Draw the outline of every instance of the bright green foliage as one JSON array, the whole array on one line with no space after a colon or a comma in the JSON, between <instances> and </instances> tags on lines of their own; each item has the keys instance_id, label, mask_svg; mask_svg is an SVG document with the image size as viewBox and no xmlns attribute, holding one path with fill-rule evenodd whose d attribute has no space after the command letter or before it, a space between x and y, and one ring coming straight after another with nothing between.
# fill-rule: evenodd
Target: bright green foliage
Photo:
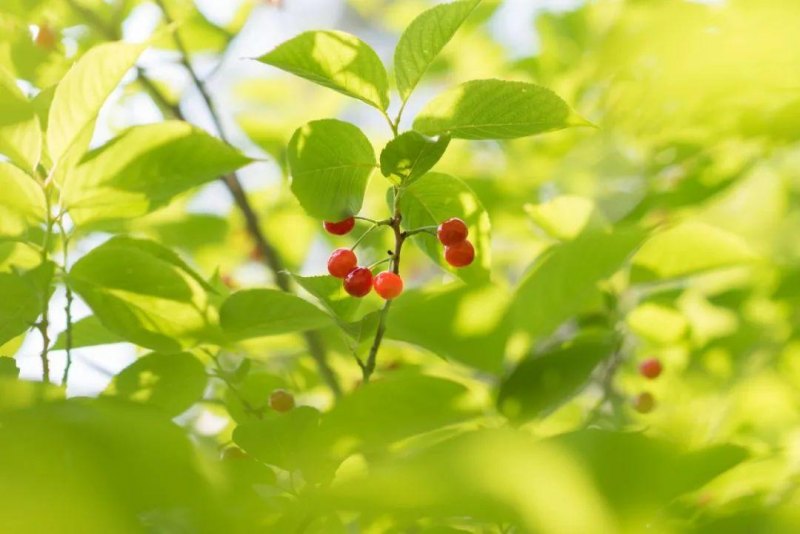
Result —
<instances>
[{"instance_id":1,"label":"bright green foliage","mask_svg":"<svg viewBox=\"0 0 800 534\"><path fill-rule=\"evenodd\" d=\"M251 161L234 149L197 128L183 122L168 121L161 123L132 128L101 147L88 153L74 169L69 170L63 181L63 202L76 224L83 225L103 220L138 217L165 205L175 196L189 189L203 184L237 169Z\"/></svg>"},{"instance_id":2,"label":"bright green foliage","mask_svg":"<svg viewBox=\"0 0 800 534\"><path fill-rule=\"evenodd\" d=\"M262 62L279 68L346 95L360 100L381 110L385 110L389 104L387 75L384 67L374 50L368 45L353 35L337 31L312 31L303 33L279 46L270 52L257 59Z\"/></svg>"},{"instance_id":3,"label":"bright green foliage","mask_svg":"<svg viewBox=\"0 0 800 534\"><path fill-rule=\"evenodd\" d=\"M151 353L137 359L134 363L119 372L104 393L111 396L156 407L170 416L178 415L190 407L203 396L207 380L205 368L202 362L190 354L186 353L169 354Z\"/></svg>"},{"instance_id":4,"label":"bright green foliage","mask_svg":"<svg viewBox=\"0 0 800 534\"><path fill-rule=\"evenodd\" d=\"M75 264L69 272L69 284L90 306L103 325L111 331L142 346L165 352L175 352L215 337L216 309L210 304L206 288L192 271L170 251L153 242L117 237L94 249Z\"/></svg>"},{"instance_id":5,"label":"bright green foliage","mask_svg":"<svg viewBox=\"0 0 800 534\"><path fill-rule=\"evenodd\" d=\"M5 155L18 165L28 171L34 170L38 163L42 146L42 134L38 119L33 105L17 86L14 78L0 66L0 154Z\"/></svg>"},{"instance_id":6,"label":"bright green foliage","mask_svg":"<svg viewBox=\"0 0 800 534\"><path fill-rule=\"evenodd\" d=\"M360 212L367 183L373 170L377 165L373 149L367 137L355 125L334 119L326 119L309 123L295 131L289 144L288 159L292 177L292 191L310 216L331 221L338 221Z\"/></svg>"},{"instance_id":7,"label":"bright green foliage","mask_svg":"<svg viewBox=\"0 0 800 534\"><path fill-rule=\"evenodd\" d=\"M449 136L444 135L435 140L430 139L412 130L399 135L385 146L380 155L380 165L382 174L387 177L395 176L399 178L404 185L409 185L423 176L441 159L450 141Z\"/></svg>"},{"instance_id":8,"label":"bright green foliage","mask_svg":"<svg viewBox=\"0 0 800 534\"><path fill-rule=\"evenodd\" d=\"M424 233L413 236L414 240L426 254L443 267L454 272L462 279L472 282L480 282L488 280L491 261L489 242L490 221L487 213L474 192L462 180L449 175L438 173L429 173L422 179L403 189L399 201L400 210L403 217L402 223L406 229L435 225L451 217L459 217L468 225L470 238L476 249L476 261L467 268L455 270L448 266L443 259L443 247L434 236Z\"/></svg>"},{"instance_id":9,"label":"bright green foliage","mask_svg":"<svg viewBox=\"0 0 800 534\"><path fill-rule=\"evenodd\" d=\"M318 276L304 276L294 275L293 278L302 288L318 299L323 306L336 317L342 320L347 321L354 320L361 303L359 299L352 299L344 290L342 286L341 280L328 275Z\"/></svg>"},{"instance_id":10,"label":"bright green foliage","mask_svg":"<svg viewBox=\"0 0 800 534\"><path fill-rule=\"evenodd\" d=\"M454 138L478 140L483 139L510 139L529 136L579 125L584 122L572 112L566 103L549 89L528 83L489 79L469 81L449 90L430 101L415 119L414 129L426 135L437 135L448 134Z\"/></svg>"},{"instance_id":11,"label":"bright green foliage","mask_svg":"<svg viewBox=\"0 0 800 534\"><path fill-rule=\"evenodd\" d=\"M0 344L7 342L31 327L42 310L44 298L34 278L36 271L21 275L6 273L0 273L0 294L4 295L0 303Z\"/></svg>"},{"instance_id":12,"label":"bright green foliage","mask_svg":"<svg viewBox=\"0 0 800 534\"><path fill-rule=\"evenodd\" d=\"M0 162L0 214L0 239L12 237L25 237L36 224L44 221L47 213L45 198L41 188L34 179L14 166L8 163Z\"/></svg>"},{"instance_id":13,"label":"bright green foliage","mask_svg":"<svg viewBox=\"0 0 800 534\"><path fill-rule=\"evenodd\" d=\"M223 304L220 310L220 323L226 335L232 339L243 339L253 337L267 336L314 329L329 324L330 318L312 304L298 297L277 290L265 289L254 289L233 293Z\"/></svg>"},{"instance_id":14,"label":"bright green foliage","mask_svg":"<svg viewBox=\"0 0 800 534\"><path fill-rule=\"evenodd\" d=\"M481 0L464 0L436 6L422 13L410 23L401 36L395 50L394 57L395 76L397 81L398 92L405 102L438 54L450 40L467 17Z\"/></svg>"},{"instance_id":15,"label":"bright green foliage","mask_svg":"<svg viewBox=\"0 0 800 534\"><path fill-rule=\"evenodd\" d=\"M124 43L108 43L94 48L78 61L57 86L49 112L46 141L50 156L56 163L67 151L88 130L93 130L94 121L102 105L124 76L134 65L144 46Z\"/></svg>"},{"instance_id":16,"label":"bright green foliage","mask_svg":"<svg viewBox=\"0 0 800 534\"><path fill-rule=\"evenodd\" d=\"M88 347L99 345L125 342L125 338L108 330L95 315L90 315L73 323L70 338L71 348ZM53 350L62 350L66 349L67 343L67 332L63 331L58 337L53 346Z\"/></svg>"},{"instance_id":17,"label":"bright green foliage","mask_svg":"<svg viewBox=\"0 0 800 534\"><path fill-rule=\"evenodd\" d=\"M755 258L754 254L743 240L735 235L702 223L685 222L656 234L645 242L632 260L633 266L632 279L636 282L679 278L703 273L715 269L752 263Z\"/></svg>"},{"instance_id":18,"label":"bright green foliage","mask_svg":"<svg viewBox=\"0 0 800 534\"><path fill-rule=\"evenodd\" d=\"M563 322L582 310L597 294L597 284L615 273L640 244L645 233L635 229L625 229L614 232L593 232L580 236L572 241L553 246L538 258L517 288L514 304L517 324L533 336L542 336L550 333Z\"/></svg>"},{"instance_id":19,"label":"bright green foliage","mask_svg":"<svg viewBox=\"0 0 800 534\"><path fill-rule=\"evenodd\" d=\"M798 457L800 363L800 140L798 4L795 0L646 1L586 0L549 10L536 2L453 0L304 2L332 25L292 37L256 61L241 61L242 52L292 29L294 1L4 0L0 9L0 531L17 534L86 533L524 534L800 532ZM352 248L360 267L397 273L404 291L352 297L326 270L325 260L336 248ZM476 254L470 266L450 268L436 228L449 218L463 218ZM441 236L463 254L463 227L455 220ZM355 225L343 235L320 224L352 217Z\"/></svg>"},{"instance_id":20,"label":"bright green foliage","mask_svg":"<svg viewBox=\"0 0 800 534\"><path fill-rule=\"evenodd\" d=\"M392 319L387 331L387 337L420 346L443 358L489 372L499 372L502 366L506 342L511 330L507 308L510 298L508 291L492 285L475 285L452 284L428 291L408 291L392 310Z\"/></svg>"},{"instance_id":21,"label":"bright green foliage","mask_svg":"<svg viewBox=\"0 0 800 534\"><path fill-rule=\"evenodd\" d=\"M555 348L540 354L535 354L520 363L502 383L498 395L498 407L508 418L521 419L547 415L577 393L589 381L591 373L599 363L608 359L618 347L616 342L610 335L592 334L577 339L564 346Z\"/></svg>"}]
</instances>

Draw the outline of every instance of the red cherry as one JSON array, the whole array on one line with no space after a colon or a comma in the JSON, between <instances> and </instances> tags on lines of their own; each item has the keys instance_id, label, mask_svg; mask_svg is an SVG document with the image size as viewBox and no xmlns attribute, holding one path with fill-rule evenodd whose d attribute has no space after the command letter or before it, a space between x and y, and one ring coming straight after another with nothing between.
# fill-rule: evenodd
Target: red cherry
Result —
<instances>
[{"instance_id":1,"label":"red cherry","mask_svg":"<svg viewBox=\"0 0 800 534\"><path fill-rule=\"evenodd\" d=\"M451 218L439 224L437 231L437 236L440 242L446 246L451 246L465 241L468 235L468 229L464 221L458 218Z\"/></svg>"},{"instance_id":2,"label":"red cherry","mask_svg":"<svg viewBox=\"0 0 800 534\"><path fill-rule=\"evenodd\" d=\"M473 262L475 254L474 248L470 241L464 240L465 241L448 246L446 246L444 252L446 261L452 266L458 268L468 266Z\"/></svg>"},{"instance_id":3,"label":"red cherry","mask_svg":"<svg viewBox=\"0 0 800 534\"><path fill-rule=\"evenodd\" d=\"M344 280L344 288L346 292L355 297L363 297L369 293L372 287L373 276L371 271L364 267L357 267L348 274Z\"/></svg>"},{"instance_id":4,"label":"red cherry","mask_svg":"<svg viewBox=\"0 0 800 534\"><path fill-rule=\"evenodd\" d=\"M350 232L353 228L355 224L355 220L354 217L349 217L341 221L337 222L324 221L323 225L326 231L332 234L337 235L344 235Z\"/></svg>"},{"instance_id":5,"label":"red cherry","mask_svg":"<svg viewBox=\"0 0 800 534\"><path fill-rule=\"evenodd\" d=\"M351 249L344 248L340 248L333 251L330 256L327 263L328 272L333 276L337 278L345 278L351 271L357 267L357 258L355 254Z\"/></svg>"},{"instance_id":6,"label":"red cherry","mask_svg":"<svg viewBox=\"0 0 800 534\"><path fill-rule=\"evenodd\" d=\"M633 404L634 409L638 412L644 414L650 413L655 407L655 398L651 393L647 392L642 392L634 399Z\"/></svg>"},{"instance_id":7,"label":"red cherry","mask_svg":"<svg viewBox=\"0 0 800 534\"><path fill-rule=\"evenodd\" d=\"M639 366L639 371L641 375L649 379L654 379L658 377L662 373L663 367L659 359L655 358L650 358L643 361Z\"/></svg>"},{"instance_id":8,"label":"red cherry","mask_svg":"<svg viewBox=\"0 0 800 534\"><path fill-rule=\"evenodd\" d=\"M269 398L269 405L274 410L281 413L287 412L295 407L294 397L287 391L283 389L276 389L271 394Z\"/></svg>"},{"instance_id":9,"label":"red cherry","mask_svg":"<svg viewBox=\"0 0 800 534\"><path fill-rule=\"evenodd\" d=\"M389 271L379 273L374 279L373 286L380 297L386 300L390 300L395 298L401 294L403 290L403 279L398 275Z\"/></svg>"}]
</instances>

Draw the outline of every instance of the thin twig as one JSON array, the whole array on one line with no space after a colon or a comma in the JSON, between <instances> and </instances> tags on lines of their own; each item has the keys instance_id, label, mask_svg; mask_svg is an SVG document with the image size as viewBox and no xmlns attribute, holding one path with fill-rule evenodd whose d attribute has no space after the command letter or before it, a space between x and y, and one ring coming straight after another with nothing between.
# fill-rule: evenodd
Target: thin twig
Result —
<instances>
[{"instance_id":1,"label":"thin twig","mask_svg":"<svg viewBox=\"0 0 800 534\"><path fill-rule=\"evenodd\" d=\"M370 349L366 363L362 367L363 384L367 384L376 367L377 359L377 355L385 333L388 314L393 300L386 301L380 313L378 325L373 343ZM405 236L401 228L401 215L399 209L398 197L400 193L399 188L394 188L393 216L390 226L392 227L395 237L395 249L391 257L392 263L392 272L399 275L401 251L405 240Z\"/></svg>"},{"instance_id":2,"label":"thin twig","mask_svg":"<svg viewBox=\"0 0 800 534\"><path fill-rule=\"evenodd\" d=\"M65 279L64 281L66 297L65 309L66 319L65 342L66 360L65 367L62 376L61 383L62 387L67 385L72 364L73 326L72 314L73 294L71 288ZM68 249L69 245L69 237L65 231L62 219L58 217L57 222L60 232L63 252L62 267L65 276L69 267L69 253Z\"/></svg>"}]
</instances>

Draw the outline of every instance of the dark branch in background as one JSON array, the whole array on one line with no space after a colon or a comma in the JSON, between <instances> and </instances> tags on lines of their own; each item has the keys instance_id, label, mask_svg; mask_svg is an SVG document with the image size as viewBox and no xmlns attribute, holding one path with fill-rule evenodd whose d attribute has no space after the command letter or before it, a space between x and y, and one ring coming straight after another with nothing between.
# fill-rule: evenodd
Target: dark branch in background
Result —
<instances>
[{"instance_id":1,"label":"dark branch in background","mask_svg":"<svg viewBox=\"0 0 800 534\"><path fill-rule=\"evenodd\" d=\"M72 312L73 294L69 284L65 283L66 301L64 310L65 310L66 319L65 342L66 360L61 382L62 387L66 387L68 383L69 375L72 364L73 328ZM63 264L62 266L65 277L68 271L69 263L69 237L64 227L61 217L59 217L57 221L61 237L61 243L63 251Z\"/></svg>"},{"instance_id":2,"label":"dark branch in background","mask_svg":"<svg viewBox=\"0 0 800 534\"><path fill-rule=\"evenodd\" d=\"M273 275L277 285L283 291L290 292L292 288L285 268L277 252L260 228L259 217L252 207L236 173L230 173L221 177L232 196L237 207L244 217L247 230L254 242L260 257ZM176 29L173 37L180 56L181 63L187 70L194 85L202 97L220 138L225 141L229 142L215 105L203 82L198 76L189 59L188 52ZM317 332L305 332L303 335L310 354L315 361L322 377L336 397L341 395L341 388L334 372L328 364L326 352L322 340ZM187 119L178 105L169 101L142 69L137 69L138 79L145 89L162 109L167 111L177 118L183 120ZM70 5L109 39L118 40L122 37L117 30L108 27L92 12L79 4L74 0L67 0ZM174 23L162 0L156 0L168 24Z\"/></svg>"}]
</instances>

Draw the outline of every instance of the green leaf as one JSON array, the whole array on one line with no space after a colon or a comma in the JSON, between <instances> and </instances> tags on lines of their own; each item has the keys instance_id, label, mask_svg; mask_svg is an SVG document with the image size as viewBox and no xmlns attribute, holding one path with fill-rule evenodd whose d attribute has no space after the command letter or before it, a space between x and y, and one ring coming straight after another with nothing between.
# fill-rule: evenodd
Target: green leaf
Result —
<instances>
[{"instance_id":1,"label":"green leaf","mask_svg":"<svg viewBox=\"0 0 800 534\"><path fill-rule=\"evenodd\" d=\"M107 329L95 315L90 315L77 321L72 324L71 333L71 348L78 348L125 342L125 338ZM51 350L65 350L67 347L67 330L61 332Z\"/></svg>"},{"instance_id":2,"label":"green leaf","mask_svg":"<svg viewBox=\"0 0 800 534\"><path fill-rule=\"evenodd\" d=\"M511 523L518 532L551 534L571 532L594 533L616 532L621 531L612 512L603 505L604 499L583 473L579 459L563 453L558 447L534 440L529 433L506 428L489 428L462 432L453 438L441 440L431 446L399 455L384 455L371 462L367 472L338 476L332 487L322 490L338 507L370 514L399 518L412 524L421 517L469 517L472 521L498 524Z\"/></svg>"},{"instance_id":3,"label":"green leaf","mask_svg":"<svg viewBox=\"0 0 800 534\"><path fill-rule=\"evenodd\" d=\"M179 415L190 407L203 396L207 380L204 364L189 353L166 354L158 353L151 353L141 357L117 374L104 392L107 395L157 407L171 417Z\"/></svg>"},{"instance_id":4,"label":"green leaf","mask_svg":"<svg viewBox=\"0 0 800 534\"><path fill-rule=\"evenodd\" d=\"M0 162L0 225L0 238L9 237L24 237L30 229L45 221L47 214L45 197L41 186L33 178L10 163Z\"/></svg>"},{"instance_id":5,"label":"green leaf","mask_svg":"<svg viewBox=\"0 0 800 534\"><path fill-rule=\"evenodd\" d=\"M115 42L102 44L90 49L70 70L57 86L49 114L46 139L50 155L54 162L58 162L85 129L91 129L104 102L120 82L127 71L131 69L145 47L143 45Z\"/></svg>"},{"instance_id":6,"label":"green leaf","mask_svg":"<svg viewBox=\"0 0 800 534\"><path fill-rule=\"evenodd\" d=\"M541 204L524 206L526 211L533 221L549 235L560 240L570 240L586 231L608 230L610 226L603 214L599 211L592 200L584 197L568 195L562 195Z\"/></svg>"},{"instance_id":7,"label":"green leaf","mask_svg":"<svg viewBox=\"0 0 800 534\"><path fill-rule=\"evenodd\" d=\"M310 31L301 34L283 43L270 52L262 56L258 60L346 95L360 100L381 110L386 110L389 103L387 74L380 59L371 47L353 35L336 31Z\"/></svg>"},{"instance_id":8,"label":"green leaf","mask_svg":"<svg viewBox=\"0 0 800 534\"><path fill-rule=\"evenodd\" d=\"M49 298L49 286L54 270L53 264L45 263L23 274L11 273L0 273L0 318L0 346L33 326L44 307L44 301Z\"/></svg>"},{"instance_id":9,"label":"green leaf","mask_svg":"<svg viewBox=\"0 0 800 534\"><path fill-rule=\"evenodd\" d=\"M289 470L301 468L313 461L313 449L316 445L315 440L319 424L320 414L316 409L306 406L299 406L285 413L270 413L262 420L244 423L237 426L233 433L233 440L245 451L265 463Z\"/></svg>"},{"instance_id":10,"label":"green leaf","mask_svg":"<svg viewBox=\"0 0 800 534\"><path fill-rule=\"evenodd\" d=\"M312 304L301 298L278 290L268 289L253 289L236 292L227 298L220 309L220 323L226 335L230 338L236 340L311 330L330 325L331 321L329 316Z\"/></svg>"},{"instance_id":11,"label":"green leaf","mask_svg":"<svg viewBox=\"0 0 800 534\"><path fill-rule=\"evenodd\" d=\"M716 269L752 263L756 258L755 254L745 242L738 236L704 223L688 221L674 226L654 235L645 242L633 258L632 282L645 282L686 277Z\"/></svg>"},{"instance_id":12,"label":"green leaf","mask_svg":"<svg viewBox=\"0 0 800 534\"><path fill-rule=\"evenodd\" d=\"M560 435L545 442L560 447L567 453L581 459L584 470L593 478L598 489L616 510L633 512L637 517L647 517L643 513L659 513L663 508L663 503L668 502L683 494L700 488L714 478L743 461L748 456L744 448L731 445L719 445L688 452L681 451L674 443L651 438L639 432L623 433L591 429Z\"/></svg>"},{"instance_id":13,"label":"green leaf","mask_svg":"<svg viewBox=\"0 0 800 534\"><path fill-rule=\"evenodd\" d=\"M454 138L478 140L483 139L509 139L529 136L573 126L586 125L585 121L574 114L563 100L550 90L540 86L522 82L487 79L469 81L445 92L428 103L415 119L414 129L426 135L436 135L449 134Z\"/></svg>"},{"instance_id":14,"label":"green leaf","mask_svg":"<svg viewBox=\"0 0 800 534\"><path fill-rule=\"evenodd\" d=\"M34 106L16 85L16 80L4 68L0 67L0 153L5 154L12 161L29 172L35 171L41 154L42 142L42 132Z\"/></svg>"},{"instance_id":15,"label":"green leaf","mask_svg":"<svg viewBox=\"0 0 800 534\"><path fill-rule=\"evenodd\" d=\"M162 123L133 127L101 147L88 153L76 168L70 169L63 181L63 203L76 224L84 225L101 220L138 217L165 205L177 195L235 170L252 161L232 147L185 122L169 121Z\"/></svg>"},{"instance_id":16,"label":"green leaf","mask_svg":"<svg viewBox=\"0 0 800 534\"><path fill-rule=\"evenodd\" d=\"M442 173L429 173L402 191L399 203L404 229L411 230L426 226L434 226L451 217L458 217L465 221L469 230L469 238L475 248L475 261L468 267L457 269L451 267L444 261L443 248L435 236L425 233L416 234L411 239L430 257L440 265L466 281L474 283L488 280L491 262L489 233L490 223L488 215L475 193L460 179Z\"/></svg>"},{"instance_id":17,"label":"green leaf","mask_svg":"<svg viewBox=\"0 0 800 534\"><path fill-rule=\"evenodd\" d=\"M517 420L545 416L577 394L588 381L593 371L598 364L613 354L615 342L611 336L587 335L578 338L566 344L522 361L501 384L497 402L499 410L511 419Z\"/></svg>"},{"instance_id":18,"label":"green leaf","mask_svg":"<svg viewBox=\"0 0 800 534\"><path fill-rule=\"evenodd\" d=\"M176 352L210 339L220 339L216 327L217 311L210 303L203 279L191 270L171 251L151 241L117 237L94 249L80 259L70 270L68 283L89 305L104 327L127 340L142 346L165 352Z\"/></svg>"},{"instance_id":19,"label":"green leaf","mask_svg":"<svg viewBox=\"0 0 800 534\"><path fill-rule=\"evenodd\" d=\"M517 325L535 337L547 335L562 323L578 312L594 296L597 282L609 277L618 270L639 245L646 235L639 229L626 229L613 232L596 232L583 234L571 241L555 245L540 255L519 285L515 299Z\"/></svg>"},{"instance_id":20,"label":"green leaf","mask_svg":"<svg viewBox=\"0 0 800 534\"><path fill-rule=\"evenodd\" d=\"M450 141L449 136L444 135L435 140L429 139L415 131L408 131L390 141L380 153L380 165L382 174L387 177L395 175L400 177L404 185L408 185L419 179L437 163L443 155Z\"/></svg>"},{"instance_id":21,"label":"green leaf","mask_svg":"<svg viewBox=\"0 0 800 534\"><path fill-rule=\"evenodd\" d=\"M354 125L334 119L311 121L296 131L290 141L288 149L288 158L292 177L291 188L301 205L310 216L325 220L339 221L360 211L369 177L376 165L374 150L367 137Z\"/></svg>"},{"instance_id":22,"label":"green leaf","mask_svg":"<svg viewBox=\"0 0 800 534\"><path fill-rule=\"evenodd\" d=\"M341 319L347 321L353 321L362 301L361 299L351 297L343 288L342 280L333 277L329 275L317 276L308 276L292 275L295 281L308 292L319 300L332 314Z\"/></svg>"},{"instance_id":23,"label":"green leaf","mask_svg":"<svg viewBox=\"0 0 800 534\"><path fill-rule=\"evenodd\" d=\"M499 372L504 359L506 342L510 332L510 323L507 310L510 298L507 291L496 286L486 285L481 286L465 285L458 283L423 291L417 290L406 291L391 309L386 334L387 338L411 343L424 348L441 357L458 361L471 367L490 372Z\"/></svg>"},{"instance_id":24,"label":"green leaf","mask_svg":"<svg viewBox=\"0 0 800 534\"><path fill-rule=\"evenodd\" d=\"M20 371L16 363L16 359L6 356L0 356L0 378L18 378Z\"/></svg>"},{"instance_id":25,"label":"green leaf","mask_svg":"<svg viewBox=\"0 0 800 534\"><path fill-rule=\"evenodd\" d=\"M466 420L476 415L465 403L469 391L464 385L446 379L424 375L412 370L388 373L380 379L338 400L334 408L323 416L321 428L322 440L329 443L336 455L347 455L353 448L368 449L379 448L401 439Z\"/></svg>"},{"instance_id":26,"label":"green leaf","mask_svg":"<svg viewBox=\"0 0 800 534\"><path fill-rule=\"evenodd\" d=\"M407 99L435 58L451 39L463 22L478 4L481 0L467 0L438 5L425 11L415 18L405 30L401 36L396 47L394 55L395 76L399 93L403 100Z\"/></svg>"}]
</instances>

